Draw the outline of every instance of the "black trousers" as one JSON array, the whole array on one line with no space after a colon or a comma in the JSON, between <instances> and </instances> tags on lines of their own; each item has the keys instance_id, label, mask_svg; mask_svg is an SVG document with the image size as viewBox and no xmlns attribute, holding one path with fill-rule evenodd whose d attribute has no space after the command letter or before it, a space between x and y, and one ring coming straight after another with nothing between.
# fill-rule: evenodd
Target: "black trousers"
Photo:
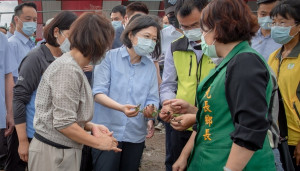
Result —
<instances>
[{"instance_id":1,"label":"black trousers","mask_svg":"<svg viewBox=\"0 0 300 171\"><path fill-rule=\"evenodd\" d=\"M293 166L294 164L295 171L300 171L300 165L296 166L296 158L293 158L294 154L294 149L295 151L296 146L290 146L289 144L289 151L292 158Z\"/></svg>"},{"instance_id":2,"label":"black trousers","mask_svg":"<svg viewBox=\"0 0 300 171\"><path fill-rule=\"evenodd\" d=\"M5 129L0 129L0 170L3 170L4 168L7 157L7 150L8 152L7 145L7 139L4 135L5 131Z\"/></svg>"},{"instance_id":3,"label":"black trousers","mask_svg":"<svg viewBox=\"0 0 300 171\"><path fill-rule=\"evenodd\" d=\"M178 131L173 129L171 135L171 156L173 163L174 164L179 157L183 149L190 137L192 133L192 131Z\"/></svg>"},{"instance_id":4,"label":"black trousers","mask_svg":"<svg viewBox=\"0 0 300 171\"><path fill-rule=\"evenodd\" d=\"M7 137L8 151L8 153L5 168L6 171L25 171L26 167L27 167L27 163L21 160L18 153L18 149L19 143L17 133L15 128L13 132L10 136Z\"/></svg>"},{"instance_id":5,"label":"black trousers","mask_svg":"<svg viewBox=\"0 0 300 171\"><path fill-rule=\"evenodd\" d=\"M112 151L103 151L92 148L93 167L94 171L138 171L139 166L143 151L146 142L138 143L122 142L118 142L118 148L122 148L122 152L116 153Z\"/></svg>"}]
</instances>

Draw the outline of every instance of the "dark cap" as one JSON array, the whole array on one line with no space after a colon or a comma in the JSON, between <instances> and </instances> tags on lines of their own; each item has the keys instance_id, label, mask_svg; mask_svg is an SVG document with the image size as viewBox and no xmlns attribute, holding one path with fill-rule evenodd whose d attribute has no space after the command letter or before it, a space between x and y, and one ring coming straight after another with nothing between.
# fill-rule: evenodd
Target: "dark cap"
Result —
<instances>
[{"instance_id":1,"label":"dark cap","mask_svg":"<svg viewBox=\"0 0 300 171\"><path fill-rule=\"evenodd\" d=\"M165 15L166 15L170 13L175 11L176 4L172 4L167 1L169 0L164 0Z\"/></svg>"},{"instance_id":2,"label":"dark cap","mask_svg":"<svg viewBox=\"0 0 300 171\"><path fill-rule=\"evenodd\" d=\"M257 5L265 3L271 3L276 1L278 0L257 0Z\"/></svg>"}]
</instances>

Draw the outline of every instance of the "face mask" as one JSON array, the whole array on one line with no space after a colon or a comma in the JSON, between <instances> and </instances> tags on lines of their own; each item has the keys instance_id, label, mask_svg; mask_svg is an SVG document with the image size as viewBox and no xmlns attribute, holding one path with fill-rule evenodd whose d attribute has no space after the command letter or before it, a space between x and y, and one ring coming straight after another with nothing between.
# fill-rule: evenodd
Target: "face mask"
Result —
<instances>
[{"instance_id":1,"label":"face mask","mask_svg":"<svg viewBox=\"0 0 300 171\"><path fill-rule=\"evenodd\" d=\"M65 38L64 42L61 44L60 43L58 39L57 40L57 41L60 46L59 48L61 49L62 53L65 53L70 51L70 43L68 39L63 33L64 32L60 31L60 34L64 36Z\"/></svg>"},{"instance_id":2,"label":"face mask","mask_svg":"<svg viewBox=\"0 0 300 171\"><path fill-rule=\"evenodd\" d=\"M18 18L20 22L21 21L23 24L23 26L22 31L28 36L32 36L34 32L35 32L37 27L37 23L35 22L22 22L20 18Z\"/></svg>"},{"instance_id":3,"label":"face mask","mask_svg":"<svg viewBox=\"0 0 300 171\"><path fill-rule=\"evenodd\" d=\"M211 44L213 45L209 45L205 42L204 35L202 35L201 38L201 44L202 50L204 54L211 58L218 58L217 54L216 53L215 44L214 46L215 41Z\"/></svg>"},{"instance_id":4,"label":"face mask","mask_svg":"<svg viewBox=\"0 0 300 171\"><path fill-rule=\"evenodd\" d=\"M168 17L169 23L175 27L175 28L179 28L179 23L175 15L171 16L173 17Z\"/></svg>"},{"instance_id":5,"label":"face mask","mask_svg":"<svg viewBox=\"0 0 300 171\"><path fill-rule=\"evenodd\" d=\"M163 24L163 28L165 28L171 25L167 24Z\"/></svg>"},{"instance_id":6,"label":"face mask","mask_svg":"<svg viewBox=\"0 0 300 171\"><path fill-rule=\"evenodd\" d=\"M157 43L150 39L146 39L144 38L138 37L138 41L137 45L133 46L134 49L137 55L142 56L146 56L153 52L155 48L156 44Z\"/></svg>"},{"instance_id":7,"label":"face mask","mask_svg":"<svg viewBox=\"0 0 300 171\"><path fill-rule=\"evenodd\" d=\"M280 26L274 26L272 27L271 28L271 38L277 43L281 44L285 44L289 42L297 33L295 35L291 36L289 35L290 31L293 26L286 27Z\"/></svg>"},{"instance_id":8,"label":"face mask","mask_svg":"<svg viewBox=\"0 0 300 171\"><path fill-rule=\"evenodd\" d=\"M68 39L69 38L65 38L64 42L60 45L60 50L61 48L62 53L65 53L70 51L70 43Z\"/></svg>"},{"instance_id":9,"label":"face mask","mask_svg":"<svg viewBox=\"0 0 300 171\"><path fill-rule=\"evenodd\" d=\"M264 17L260 17L258 18L258 22L261 28L266 30L270 30L271 29L271 25L273 21L270 17L271 16L268 16Z\"/></svg>"},{"instance_id":10,"label":"face mask","mask_svg":"<svg viewBox=\"0 0 300 171\"><path fill-rule=\"evenodd\" d=\"M184 35L190 40L188 41L197 41L201 40L202 32L201 34L201 29L199 28L194 28L196 29L187 30L183 30Z\"/></svg>"},{"instance_id":11,"label":"face mask","mask_svg":"<svg viewBox=\"0 0 300 171\"><path fill-rule=\"evenodd\" d=\"M122 21L113 21L111 22L113 27L114 27L115 31L118 27L122 26Z\"/></svg>"}]
</instances>

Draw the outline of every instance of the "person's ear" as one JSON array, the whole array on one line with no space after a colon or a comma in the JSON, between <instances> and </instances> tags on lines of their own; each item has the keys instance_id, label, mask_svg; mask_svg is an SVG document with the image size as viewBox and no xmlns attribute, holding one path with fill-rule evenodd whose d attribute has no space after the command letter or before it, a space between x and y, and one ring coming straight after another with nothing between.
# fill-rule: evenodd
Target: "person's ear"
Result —
<instances>
[{"instance_id":1,"label":"person's ear","mask_svg":"<svg viewBox=\"0 0 300 171\"><path fill-rule=\"evenodd\" d=\"M59 28L57 27L56 26L53 30L53 34L55 38L57 38L59 34Z\"/></svg>"}]
</instances>

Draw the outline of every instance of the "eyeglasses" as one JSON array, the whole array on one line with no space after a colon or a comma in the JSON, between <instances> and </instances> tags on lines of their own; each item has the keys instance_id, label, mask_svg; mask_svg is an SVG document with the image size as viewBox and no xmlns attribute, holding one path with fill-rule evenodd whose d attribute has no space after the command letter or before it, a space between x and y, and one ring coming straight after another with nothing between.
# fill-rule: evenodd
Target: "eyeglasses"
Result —
<instances>
[{"instance_id":1,"label":"eyeglasses","mask_svg":"<svg viewBox=\"0 0 300 171\"><path fill-rule=\"evenodd\" d=\"M296 22L294 25L289 25L291 24L283 22L277 23L273 22L271 25L272 27L275 26L287 27L291 26L292 27L298 25Z\"/></svg>"}]
</instances>

